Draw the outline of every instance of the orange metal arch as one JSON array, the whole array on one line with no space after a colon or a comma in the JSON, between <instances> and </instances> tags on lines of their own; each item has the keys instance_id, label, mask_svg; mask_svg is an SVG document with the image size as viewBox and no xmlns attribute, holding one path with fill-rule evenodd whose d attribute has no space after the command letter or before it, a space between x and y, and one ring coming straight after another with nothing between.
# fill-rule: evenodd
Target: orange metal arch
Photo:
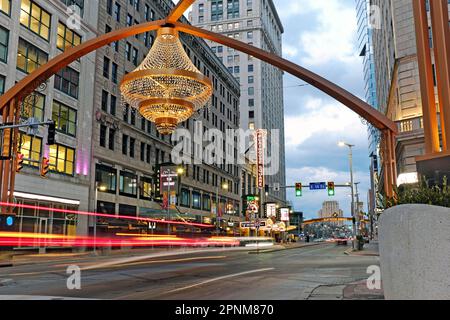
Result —
<instances>
[{"instance_id":1,"label":"orange metal arch","mask_svg":"<svg viewBox=\"0 0 450 320\"><path fill-rule=\"evenodd\" d=\"M342 88L312 72L287 60L265 51L233 39L195 27L177 22L184 12L195 0L181 0L166 19L141 24L117 30L87 41L76 47L70 49L59 55L24 78L0 97L0 112L4 118L11 120L17 117L20 110L17 106L19 101L36 89L40 84L77 59L113 42L142 33L155 30L169 23L182 32L213 41L246 53L273 65L299 78L331 96L349 108L381 130L388 143L386 143L387 154L389 154L390 164L389 170L385 170L386 180L395 184L395 152L393 152L393 138L398 130L396 124L381 113L357 97ZM5 200L9 185L11 191L14 187L14 172L11 167L11 161L6 161L0 168L0 180L2 184L1 197ZM392 196L392 187L390 183L385 183L386 195Z\"/></svg>"},{"instance_id":2,"label":"orange metal arch","mask_svg":"<svg viewBox=\"0 0 450 320\"><path fill-rule=\"evenodd\" d=\"M166 24L166 20L158 20L113 31L96 38L87 41L75 47L69 49L52 59L24 78L0 97L0 111L14 99L25 97L38 87L42 83L55 74L61 69L78 59L104 46L116 41L132 36L146 32L155 30Z\"/></svg>"},{"instance_id":3,"label":"orange metal arch","mask_svg":"<svg viewBox=\"0 0 450 320\"><path fill-rule=\"evenodd\" d=\"M192 26L176 22L174 25L179 31L210 40L246 53L277 67L295 76L317 88L323 92L329 95L346 106L371 123L380 130L388 129L395 133L397 132L397 125L383 114L349 92L326 79L304 68L278 56L270 53L237 40Z\"/></svg>"}]
</instances>

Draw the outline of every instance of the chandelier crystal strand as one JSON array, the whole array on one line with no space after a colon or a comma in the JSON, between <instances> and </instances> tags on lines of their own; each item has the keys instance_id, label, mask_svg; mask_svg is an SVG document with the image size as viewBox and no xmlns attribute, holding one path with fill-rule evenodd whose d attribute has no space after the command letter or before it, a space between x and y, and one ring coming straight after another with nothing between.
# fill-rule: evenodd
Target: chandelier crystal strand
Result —
<instances>
[{"instance_id":1,"label":"chandelier crystal strand","mask_svg":"<svg viewBox=\"0 0 450 320\"><path fill-rule=\"evenodd\" d=\"M171 134L175 130L179 123L188 119L198 110L206 105L212 95L212 84L209 78L200 73L185 52L179 38L178 31L169 27L159 29L154 43L147 56L139 66L132 72L124 76L120 89L124 100L144 117L155 124L160 134Z\"/></svg>"}]
</instances>

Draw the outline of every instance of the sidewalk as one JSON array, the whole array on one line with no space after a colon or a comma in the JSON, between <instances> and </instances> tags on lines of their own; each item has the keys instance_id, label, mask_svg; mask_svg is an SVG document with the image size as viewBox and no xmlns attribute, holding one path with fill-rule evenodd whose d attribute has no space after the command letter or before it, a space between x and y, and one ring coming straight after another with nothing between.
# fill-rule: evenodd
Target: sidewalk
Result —
<instances>
[{"instance_id":1,"label":"sidewalk","mask_svg":"<svg viewBox=\"0 0 450 320\"><path fill-rule=\"evenodd\" d=\"M379 246L378 241L373 240L369 243L364 244L363 250L361 251L353 251L352 247L349 250L345 251L345 254L355 256L379 256Z\"/></svg>"}]
</instances>

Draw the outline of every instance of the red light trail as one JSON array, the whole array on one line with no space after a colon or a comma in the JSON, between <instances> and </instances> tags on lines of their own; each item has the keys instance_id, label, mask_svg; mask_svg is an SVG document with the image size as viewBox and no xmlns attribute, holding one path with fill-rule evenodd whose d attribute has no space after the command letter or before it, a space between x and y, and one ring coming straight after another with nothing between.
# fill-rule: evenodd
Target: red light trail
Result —
<instances>
[{"instance_id":1,"label":"red light trail","mask_svg":"<svg viewBox=\"0 0 450 320\"><path fill-rule=\"evenodd\" d=\"M126 219L138 221L154 222L158 223L176 225L183 225L204 228L214 228L214 225L198 223L183 222L179 221L169 220L161 220L141 217L137 217L120 215L115 215L92 212L73 210L62 209L46 207L24 204L17 204L2 202L0 202L0 206L10 207L14 207L30 209L37 209L46 211L50 211L62 213L76 214L80 215L102 217L116 219Z\"/></svg>"}]
</instances>

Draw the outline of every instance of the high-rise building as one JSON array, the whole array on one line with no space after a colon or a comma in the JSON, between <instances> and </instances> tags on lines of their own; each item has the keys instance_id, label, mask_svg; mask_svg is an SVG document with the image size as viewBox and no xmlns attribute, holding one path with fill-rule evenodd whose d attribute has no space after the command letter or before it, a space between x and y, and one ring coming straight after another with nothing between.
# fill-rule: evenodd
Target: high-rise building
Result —
<instances>
[{"instance_id":1,"label":"high-rise building","mask_svg":"<svg viewBox=\"0 0 450 320\"><path fill-rule=\"evenodd\" d=\"M399 184L417 181L416 156L424 155L424 136L419 73L417 54L415 28L412 1L408 0L371 0L370 4L376 8L379 13L380 23L379 28L373 29L372 38L375 66L377 98L380 110L397 123L399 130L396 143L396 151L398 180ZM381 185L383 175L379 174ZM432 40L430 36L430 46L432 46Z\"/></svg>"},{"instance_id":2,"label":"high-rise building","mask_svg":"<svg viewBox=\"0 0 450 320\"><path fill-rule=\"evenodd\" d=\"M56 123L56 144L47 145L47 126L40 126L34 133L25 128L21 129L18 141L18 150L24 157L24 167L16 176L14 195L16 203L30 205L30 207L16 209L16 226L20 232L64 234L82 233L87 231L87 221L85 217L56 211L56 209L88 210L89 182L89 165L91 158L91 126L93 115L93 82L95 62L91 57L85 57L74 62L40 85L36 91L21 101L21 122L32 118L40 122L52 120ZM64 0L53 1L35 0L6 0L0 2L0 94L10 88L23 78L51 59L68 49L96 36L97 12L96 2ZM43 157L48 158L50 170L45 179L41 177L39 167ZM74 19L73 12L80 12L82 20Z\"/></svg>"},{"instance_id":3,"label":"high-rise building","mask_svg":"<svg viewBox=\"0 0 450 320\"><path fill-rule=\"evenodd\" d=\"M156 32L149 32L119 41L96 51L95 94L94 98L95 120L93 124L93 155L91 171L91 196L90 207L102 213L169 219L183 219L192 221L213 223L218 213L222 214L221 222L239 221L240 209L240 168L235 160L234 165L222 163L207 164L205 159L196 159L196 162L181 164L185 171L181 176L176 209L162 210L162 204L158 196L158 165L170 165L173 161L171 152L177 142L172 141L172 136L163 136L158 133L154 124L139 115L137 111L122 103L119 83L125 74L133 71L147 55L156 36ZM190 119L180 125L180 128L188 130L191 136L183 139L193 155L200 149L199 155L203 155L203 149L209 142L203 140L203 146L194 141L194 133L202 138L208 129L219 129L224 135L227 129L235 129L239 127L239 84L202 39L180 33L180 39L188 56L200 72L211 79L214 89L210 105L197 113ZM110 0L100 1L98 9L99 14L97 30L102 33L148 21L161 19L167 16L174 5L170 0L157 1L147 0ZM237 157L236 146L227 145L221 139L220 144L223 149ZM216 201L217 195L219 199L217 206Z\"/></svg>"},{"instance_id":4,"label":"high-rise building","mask_svg":"<svg viewBox=\"0 0 450 320\"><path fill-rule=\"evenodd\" d=\"M243 129L266 129L269 133L274 129L279 129L279 138L276 144L278 150L277 155L272 155L279 164L279 169L276 174L266 176L265 184L269 185L269 193L268 202L277 202L286 203L286 194L284 188L279 191L274 191L273 186L277 183L284 187L285 180L284 112L283 107L283 72L277 68L252 57L246 54L210 41L206 41L218 57L239 82L241 91L240 106L240 124ZM272 0L199 0L193 6L190 15L191 23L199 27L231 37L280 56L282 55L282 41L283 27ZM271 139L269 136L267 150L271 150Z\"/></svg>"},{"instance_id":5,"label":"high-rise building","mask_svg":"<svg viewBox=\"0 0 450 320\"><path fill-rule=\"evenodd\" d=\"M319 210L318 215L320 219L325 218L342 218L343 216L343 212L344 211L339 208L339 202L335 201L324 201L322 205L322 209ZM343 222L340 221L335 224L339 225L343 225Z\"/></svg>"},{"instance_id":6,"label":"high-rise building","mask_svg":"<svg viewBox=\"0 0 450 320\"><path fill-rule=\"evenodd\" d=\"M358 25L358 45L360 53L360 57L362 57L365 94L365 101L374 108L380 111L377 97L375 68L373 39L372 35L373 29L378 27L377 23L379 22L378 17L379 12L376 7L371 7L370 0L356 0L356 10ZM370 171L370 181L371 185L367 195L370 200L370 212L375 213L379 177L378 179L380 148L380 131L368 123L368 152L371 160Z\"/></svg>"}]
</instances>

